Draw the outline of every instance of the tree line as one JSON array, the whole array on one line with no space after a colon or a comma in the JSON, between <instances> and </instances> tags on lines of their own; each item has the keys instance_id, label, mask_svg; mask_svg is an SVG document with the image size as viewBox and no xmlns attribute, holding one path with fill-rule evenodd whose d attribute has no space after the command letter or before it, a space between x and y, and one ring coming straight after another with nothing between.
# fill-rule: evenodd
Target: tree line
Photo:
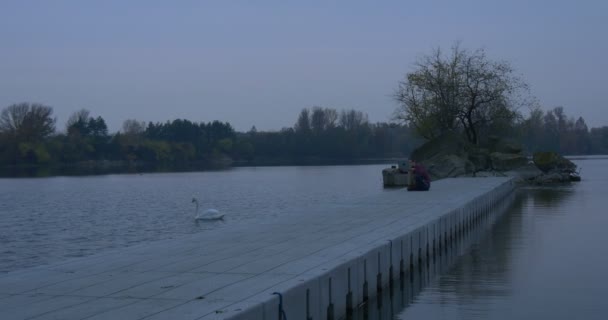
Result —
<instances>
[{"instance_id":1,"label":"tree line","mask_svg":"<svg viewBox=\"0 0 608 320\"><path fill-rule=\"evenodd\" d=\"M515 125L517 136L527 150L531 152L538 151L552 151L568 155L586 155L595 154L608 155L608 126L589 129L585 121L582 117L575 118L566 114L563 107L557 107L545 112L539 108L533 109L528 117Z\"/></svg>"},{"instance_id":2,"label":"tree line","mask_svg":"<svg viewBox=\"0 0 608 320\"><path fill-rule=\"evenodd\" d=\"M163 122L144 122L131 119L124 121L121 131L109 133L104 119L99 116L91 116L88 110L76 111L68 120L64 131L58 131L52 108L41 104L21 103L5 107L0 115L0 165L38 165L73 164L90 161L118 161L124 163L176 164L224 160L235 161L245 164L291 164L330 161L345 162L363 159L383 159L406 158L413 149L426 140L417 133L416 128L403 123L370 123L366 114L360 111L315 107L303 109L297 117L294 125L277 131L258 131L254 126L248 132L237 132L227 121L195 122L185 119L179 119ZM589 129L583 118L568 117L561 106L545 112L539 108L533 110L528 117L513 122L509 125L508 136L513 140L520 141L528 152L545 150L571 154L608 154L608 127Z\"/></svg>"},{"instance_id":3,"label":"tree line","mask_svg":"<svg viewBox=\"0 0 608 320\"><path fill-rule=\"evenodd\" d=\"M73 164L91 161L116 161L129 163L178 164L217 161L238 161L245 164L286 164L333 160L343 162L359 159L404 157L421 142L407 125L392 123L370 123L366 114L355 110L344 110L316 107L303 109L293 126L277 131L258 131L254 126L247 132L237 132L229 123L220 121L202 122L180 119L163 122L145 122L129 119L124 122L121 131L109 133L105 120L100 116L92 116L88 110L80 110L71 115L64 131L57 130L52 107L40 104L21 103L5 107L0 115L0 165L38 165Z\"/></svg>"}]
</instances>

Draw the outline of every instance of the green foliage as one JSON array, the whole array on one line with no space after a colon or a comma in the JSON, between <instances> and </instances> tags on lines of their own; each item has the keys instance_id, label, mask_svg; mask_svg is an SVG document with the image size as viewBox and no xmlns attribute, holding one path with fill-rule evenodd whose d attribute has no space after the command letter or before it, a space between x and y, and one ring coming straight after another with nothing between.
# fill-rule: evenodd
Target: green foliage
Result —
<instances>
[{"instance_id":1,"label":"green foliage","mask_svg":"<svg viewBox=\"0 0 608 320\"><path fill-rule=\"evenodd\" d=\"M105 120L99 116L96 118L91 117L88 110L82 109L71 115L66 125L67 133L66 141L62 156L62 162L76 162L88 160L104 160L108 158L109 154L109 150L108 145L110 138Z\"/></svg>"},{"instance_id":2,"label":"green foliage","mask_svg":"<svg viewBox=\"0 0 608 320\"><path fill-rule=\"evenodd\" d=\"M23 163L28 164L45 164L49 162L51 158L45 146L41 143L24 143L26 142L18 144L19 154L19 158Z\"/></svg>"},{"instance_id":3,"label":"green foliage","mask_svg":"<svg viewBox=\"0 0 608 320\"><path fill-rule=\"evenodd\" d=\"M249 161L253 161L255 154L255 150L254 146L247 135L241 135L237 137L235 146L232 153L233 157L238 160Z\"/></svg>"},{"instance_id":4,"label":"green foliage","mask_svg":"<svg viewBox=\"0 0 608 320\"><path fill-rule=\"evenodd\" d=\"M217 142L217 147L219 151L225 154L229 154L232 150L233 144L233 140L229 138L223 138Z\"/></svg>"},{"instance_id":5,"label":"green foliage","mask_svg":"<svg viewBox=\"0 0 608 320\"><path fill-rule=\"evenodd\" d=\"M171 145L165 141L161 141L147 140L143 142L142 147L145 150L149 150L150 157L144 157L145 160L154 162L165 163L169 163L173 160L171 152Z\"/></svg>"}]
</instances>

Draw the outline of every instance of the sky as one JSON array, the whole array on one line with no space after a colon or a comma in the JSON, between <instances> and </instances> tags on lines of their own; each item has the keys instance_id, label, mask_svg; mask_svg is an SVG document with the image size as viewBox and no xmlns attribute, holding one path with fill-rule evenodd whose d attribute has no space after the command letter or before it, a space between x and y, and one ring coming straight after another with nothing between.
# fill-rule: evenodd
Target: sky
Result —
<instances>
[{"instance_id":1,"label":"sky","mask_svg":"<svg viewBox=\"0 0 608 320\"><path fill-rule=\"evenodd\" d=\"M147 1L98 0L61 1L0 0L0 108L20 102L42 103L53 107L59 130L65 130L65 123L72 113L83 108L105 119L111 132L119 130L126 119L159 122L183 118L199 122L217 120L230 123L237 131L248 131L253 125L259 130L275 130L293 126L301 109L319 106L338 109L355 109L367 113L371 122L390 121L397 105L392 96L406 73L413 70L416 60L438 47L447 49L457 42L467 49L484 48L490 59L508 61L530 86L533 93L545 110L562 105L568 115L584 118L590 127L608 125L608 1L490 1L312 1Z\"/></svg>"}]
</instances>

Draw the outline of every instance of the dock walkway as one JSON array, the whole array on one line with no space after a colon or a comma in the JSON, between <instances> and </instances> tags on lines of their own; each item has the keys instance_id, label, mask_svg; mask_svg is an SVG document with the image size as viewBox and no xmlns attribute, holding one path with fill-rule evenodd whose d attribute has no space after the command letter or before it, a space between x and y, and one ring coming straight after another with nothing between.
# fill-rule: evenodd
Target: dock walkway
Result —
<instances>
[{"instance_id":1,"label":"dock walkway","mask_svg":"<svg viewBox=\"0 0 608 320\"><path fill-rule=\"evenodd\" d=\"M314 204L315 211L294 210L275 220L248 225L229 226L192 235L119 249L96 255L8 273L0 276L0 319L279 319L279 296L273 292L282 293L283 310L289 319L328 319L328 315L337 319L362 301L374 295L393 278L423 259L449 241L459 232L464 232L485 215L491 214L492 207L514 189L510 178L454 178L434 182L430 192L408 192L403 189L395 189L349 203Z\"/></svg>"}]
</instances>

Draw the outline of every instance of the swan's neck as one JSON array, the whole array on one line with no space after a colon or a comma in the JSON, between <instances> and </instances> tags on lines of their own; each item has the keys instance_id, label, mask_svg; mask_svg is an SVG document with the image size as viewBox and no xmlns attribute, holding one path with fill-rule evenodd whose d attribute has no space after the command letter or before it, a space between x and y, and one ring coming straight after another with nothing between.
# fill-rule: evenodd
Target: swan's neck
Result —
<instances>
[{"instance_id":1,"label":"swan's neck","mask_svg":"<svg viewBox=\"0 0 608 320\"><path fill-rule=\"evenodd\" d=\"M199 210L199 205L198 201L195 201L195 216L198 216Z\"/></svg>"}]
</instances>

